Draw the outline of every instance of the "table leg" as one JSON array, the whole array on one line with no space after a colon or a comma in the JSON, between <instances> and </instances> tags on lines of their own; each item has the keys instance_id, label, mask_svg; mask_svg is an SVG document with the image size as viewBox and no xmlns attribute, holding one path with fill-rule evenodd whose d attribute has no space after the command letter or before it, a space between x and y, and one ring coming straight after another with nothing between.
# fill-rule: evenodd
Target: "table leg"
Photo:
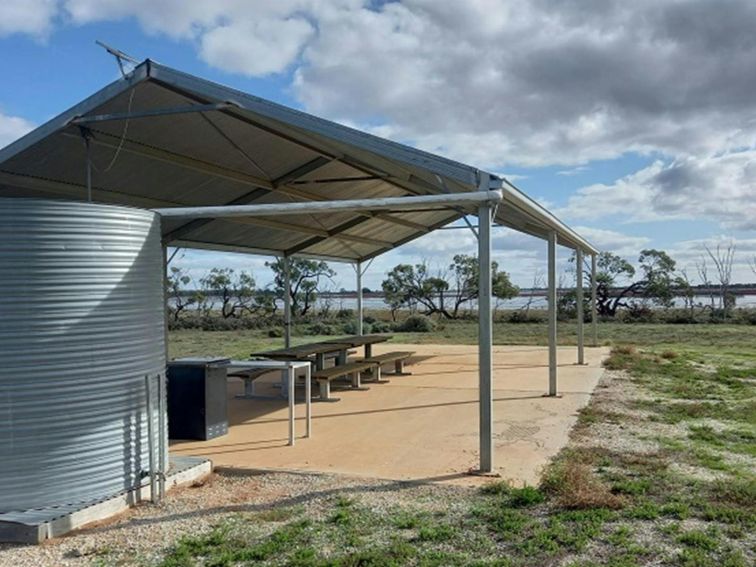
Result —
<instances>
[{"instance_id":1,"label":"table leg","mask_svg":"<svg viewBox=\"0 0 756 567\"><path fill-rule=\"evenodd\" d=\"M287 373L288 377L288 394L289 416L289 445L294 447L295 441L295 373L294 368L290 366Z\"/></svg>"},{"instance_id":2,"label":"table leg","mask_svg":"<svg viewBox=\"0 0 756 567\"><path fill-rule=\"evenodd\" d=\"M325 353L319 353L315 355L315 367L316 371L324 369L325 365Z\"/></svg>"},{"instance_id":3,"label":"table leg","mask_svg":"<svg viewBox=\"0 0 756 567\"><path fill-rule=\"evenodd\" d=\"M285 369L281 371L280 390L280 394L283 399L288 399L288 371Z\"/></svg>"},{"instance_id":4,"label":"table leg","mask_svg":"<svg viewBox=\"0 0 756 567\"><path fill-rule=\"evenodd\" d=\"M368 343L366 344L365 345L365 358L367 359L372 357L372 344Z\"/></svg>"},{"instance_id":5,"label":"table leg","mask_svg":"<svg viewBox=\"0 0 756 567\"><path fill-rule=\"evenodd\" d=\"M244 378L244 398L250 398L255 396L255 391L254 380L249 378Z\"/></svg>"},{"instance_id":6,"label":"table leg","mask_svg":"<svg viewBox=\"0 0 756 567\"><path fill-rule=\"evenodd\" d=\"M336 363L338 365L344 365L347 363L348 353L348 349L346 349L339 351L339 352Z\"/></svg>"}]
</instances>

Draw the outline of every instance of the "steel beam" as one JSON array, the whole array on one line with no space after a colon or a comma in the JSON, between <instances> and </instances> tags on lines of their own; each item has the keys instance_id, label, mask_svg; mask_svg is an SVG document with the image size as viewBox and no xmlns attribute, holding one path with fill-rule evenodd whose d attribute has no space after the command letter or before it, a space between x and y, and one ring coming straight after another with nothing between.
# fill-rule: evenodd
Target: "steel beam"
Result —
<instances>
[{"instance_id":1,"label":"steel beam","mask_svg":"<svg viewBox=\"0 0 756 567\"><path fill-rule=\"evenodd\" d=\"M581 365L585 364L584 349L584 326L583 283L583 251L579 247L576 251L576 305L577 327L577 363Z\"/></svg>"},{"instance_id":2,"label":"steel beam","mask_svg":"<svg viewBox=\"0 0 756 567\"><path fill-rule=\"evenodd\" d=\"M502 198L501 191L479 191L474 192L433 195L326 201L322 202L298 202L278 204L183 207L153 209L166 218L211 218L269 216L286 216L300 214L306 215L320 213L391 210L398 211L419 206L433 206L443 210L454 205L469 204L487 204L492 205L500 202Z\"/></svg>"},{"instance_id":3,"label":"steel beam","mask_svg":"<svg viewBox=\"0 0 756 567\"><path fill-rule=\"evenodd\" d=\"M550 231L548 241L548 330L549 364L549 385L548 396L557 396L557 284L556 280L557 274L556 257L557 235L556 231Z\"/></svg>"},{"instance_id":4,"label":"steel beam","mask_svg":"<svg viewBox=\"0 0 756 567\"><path fill-rule=\"evenodd\" d=\"M117 121L157 117L197 112L204 112L221 110L233 105L226 103L219 103L217 104L199 104L180 107L121 113L112 113L97 115L87 115L74 118L69 123L78 125L98 123L110 121Z\"/></svg>"},{"instance_id":5,"label":"steel beam","mask_svg":"<svg viewBox=\"0 0 756 567\"><path fill-rule=\"evenodd\" d=\"M288 256L284 256L283 260L284 266L284 328L285 348L290 348L291 344L291 328L292 324L291 305L291 284L290 263L290 259Z\"/></svg>"},{"instance_id":6,"label":"steel beam","mask_svg":"<svg viewBox=\"0 0 756 567\"><path fill-rule=\"evenodd\" d=\"M597 325L598 321L597 302L597 255L592 253L591 258L591 315L592 313L591 322L592 346L598 346L598 338Z\"/></svg>"},{"instance_id":7,"label":"steel beam","mask_svg":"<svg viewBox=\"0 0 756 567\"><path fill-rule=\"evenodd\" d=\"M493 443L493 389L492 376L493 372L492 349L492 311L491 306L492 282L491 259L491 230L492 212L490 204L484 202L478 209L479 225L478 248L479 270L479 290L478 305L479 327L479 409L480 473L489 473L493 471L494 450Z\"/></svg>"}]
</instances>

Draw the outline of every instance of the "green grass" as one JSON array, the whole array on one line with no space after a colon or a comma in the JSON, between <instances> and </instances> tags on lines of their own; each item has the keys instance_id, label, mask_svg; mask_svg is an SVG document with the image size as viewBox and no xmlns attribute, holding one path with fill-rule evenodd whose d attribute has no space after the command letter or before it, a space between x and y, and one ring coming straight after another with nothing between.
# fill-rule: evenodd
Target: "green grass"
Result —
<instances>
[{"instance_id":1,"label":"green grass","mask_svg":"<svg viewBox=\"0 0 756 567\"><path fill-rule=\"evenodd\" d=\"M661 354L667 351L692 354L709 360L713 357L724 362L739 361L748 361L756 363L756 325L715 325L709 324L689 325L641 324L612 323L599 323L599 344L633 344L639 347L649 347ZM214 331L178 330L170 333L170 357L212 355L236 357L246 357L253 351L281 347L284 339L268 337L267 330ZM477 322L468 320L440 323L435 331L430 333L392 333L394 343L435 344L477 344ZM541 323L526 323L518 324L498 322L494 324L494 345L547 345L547 326ZM576 345L576 326L574 322L565 322L558 325L558 342L564 345ZM304 336L295 329L293 343L298 344L333 338L333 336Z\"/></svg>"}]
</instances>

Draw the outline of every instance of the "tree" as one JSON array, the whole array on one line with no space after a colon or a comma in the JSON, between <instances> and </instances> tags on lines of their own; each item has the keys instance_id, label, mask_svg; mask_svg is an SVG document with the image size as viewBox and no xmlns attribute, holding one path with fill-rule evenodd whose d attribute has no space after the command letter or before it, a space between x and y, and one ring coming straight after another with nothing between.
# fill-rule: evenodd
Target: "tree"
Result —
<instances>
[{"instance_id":1,"label":"tree","mask_svg":"<svg viewBox=\"0 0 756 567\"><path fill-rule=\"evenodd\" d=\"M296 316L304 316L311 310L317 299L321 282L324 278L330 280L336 275L335 271L330 268L326 262L299 258L289 258L291 291L290 295L292 312ZM282 257L272 262L266 262L266 266L271 268L274 273L274 283L276 296L280 299L284 299L285 289L285 261Z\"/></svg>"},{"instance_id":2,"label":"tree","mask_svg":"<svg viewBox=\"0 0 756 567\"><path fill-rule=\"evenodd\" d=\"M270 310L270 301L264 292L256 290L254 278L246 272L242 271L237 274L232 268L213 268L207 275L200 280L204 291L208 296L217 297L221 302L221 314L223 318L238 317L246 312L256 313L262 310Z\"/></svg>"},{"instance_id":3,"label":"tree","mask_svg":"<svg viewBox=\"0 0 756 567\"><path fill-rule=\"evenodd\" d=\"M730 289L735 252L736 248L734 243L731 241L724 247L720 242L713 251L708 245L704 245L705 250L714 264L719 282L720 298L720 307L722 310L723 319L727 318L729 309L734 303L734 299L730 294Z\"/></svg>"},{"instance_id":4,"label":"tree","mask_svg":"<svg viewBox=\"0 0 756 567\"><path fill-rule=\"evenodd\" d=\"M168 297L168 311L174 322L178 321L182 312L196 301L196 297L188 294L186 288L191 282L191 278L184 269L173 266L166 276L166 286Z\"/></svg>"},{"instance_id":5,"label":"tree","mask_svg":"<svg viewBox=\"0 0 756 567\"><path fill-rule=\"evenodd\" d=\"M666 252L654 249L646 249L641 251L638 262L643 278L632 282L637 270L627 260L610 252L603 252L598 255L596 280L598 313L603 316L615 316L620 307L630 308L632 298L639 298L666 307L671 306L674 299L675 269L676 263ZM591 274L586 263L583 267L590 282ZM574 253L570 261L575 261Z\"/></svg>"},{"instance_id":6,"label":"tree","mask_svg":"<svg viewBox=\"0 0 756 567\"><path fill-rule=\"evenodd\" d=\"M414 265L401 264L394 267L382 283L385 299L391 308L393 318L400 307L412 305L413 302L422 305L426 310L426 315L439 314L449 319L459 318L461 307L467 302L479 297L479 269L477 257L467 255L455 255L446 272L431 276L426 263ZM508 299L517 295L519 289L512 284L507 273L498 270L498 264L492 261L492 294L499 299Z\"/></svg>"}]
</instances>

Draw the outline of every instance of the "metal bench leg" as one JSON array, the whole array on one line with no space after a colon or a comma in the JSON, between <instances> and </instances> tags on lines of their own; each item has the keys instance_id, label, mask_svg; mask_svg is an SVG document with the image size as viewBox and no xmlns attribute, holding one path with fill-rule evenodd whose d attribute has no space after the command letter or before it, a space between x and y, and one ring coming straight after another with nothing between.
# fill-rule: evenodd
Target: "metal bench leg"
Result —
<instances>
[{"instance_id":1,"label":"metal bench leg","mask_svg":"<svg viewBox=\"0 0 756 567\"><path fill-rule=\"evenodd\" d=\"M395 360L395 374L398 375L411 375L411 373L409 372L405 372L404 369L404 360Z\"/></svg>"},{"instance_id":2,"label":"metal bench leg","mask_svg":"<svg viewBox=\"0 0 756 567\"><path fill-rule=\"evenodd\" d=\"M335 402L340 400L338 398L331 397L331 393L330 384L329 380L318 380L319 389L320 395L320 401L331 402Z\"/></svg>"},{"instance_id":3,"label":"metal bench leg","mask_svg":"<svg viewBox=\"0 0 756 567\"><path fill-rule=\"evenodd\" d=\"M362 385L362 377L360 371L355 371L350 375L351 385L352 389L358 389L356 390L366 391L371 389Z\"/></svg>"},{"instance_id":4,"label":"metal bench leg","mask_svg":"<svg viewBox=\"0 0 756 567\"><path fill-rule=\"evenodd\" d=\"M255 396L255 389L254 380L249 378L244 378L244 397L250 397L250 398Z\"/></svg>"}]
</instances>

